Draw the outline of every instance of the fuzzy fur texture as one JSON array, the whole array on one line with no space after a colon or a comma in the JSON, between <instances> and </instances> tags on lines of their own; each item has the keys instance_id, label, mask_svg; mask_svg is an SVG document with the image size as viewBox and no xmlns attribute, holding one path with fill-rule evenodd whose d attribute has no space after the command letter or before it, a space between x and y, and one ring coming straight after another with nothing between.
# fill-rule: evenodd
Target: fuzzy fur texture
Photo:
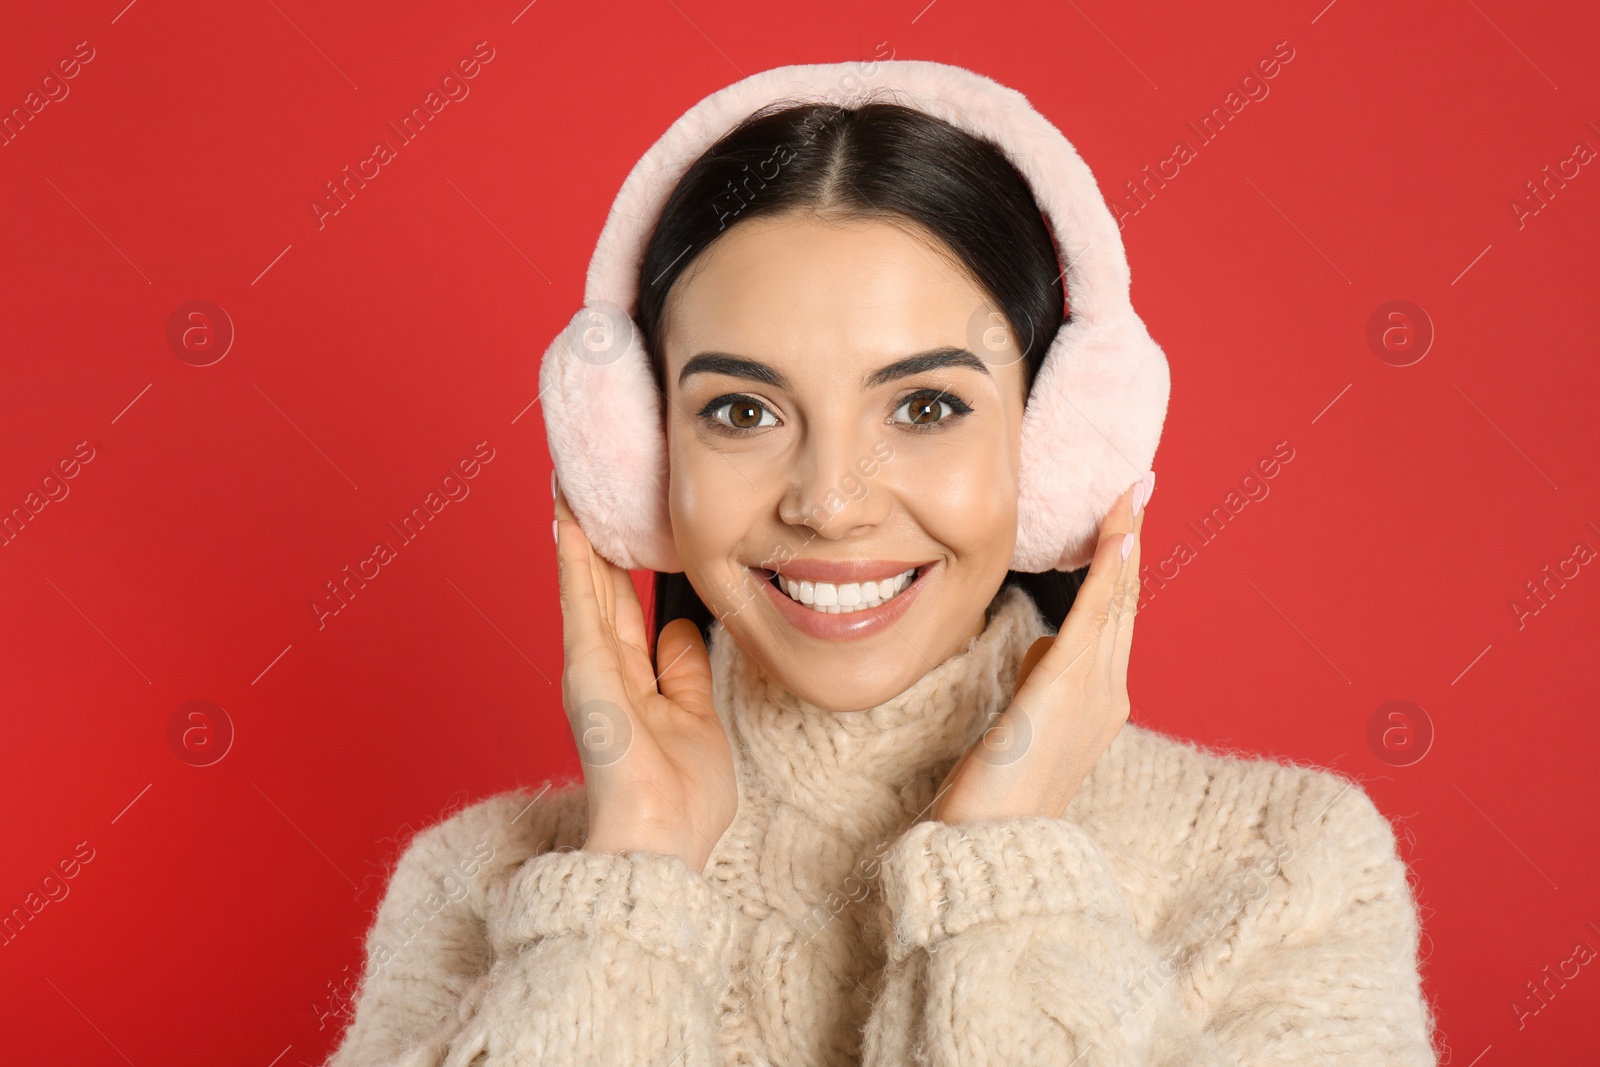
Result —
<instances>
[{"instance_id":1,"label":"fuzzy fur texture","mask_svg":"<svg viewBox=\"0 0 1600 1067\"><path fill-rule=\"evenodd\" d=\"M587 807L582 787L505 793L478 802L415 835L398 861L366 939L366 971L351 1023L326 1067L637 1067L971 1067L1033 1065L1124 1067L1435 1067L1432 1011L1421 990L1417 909L1392 827L1358 783L1325 770L1209 751L1130 723L1122 729L1060 818L1023 817L955 826L922 818L946 773L1010 702L1023 654L1049 628L1024 592L1002 589L983 632L896 697L875 708L835 715L781 689L718 623L712 629L713 696L735 759L739 808L701 873L674 855L583 851Z\"/></svg>"},{"instance_id":2,"label":"fuzzy fur texture","mask_svg":"<svg viewBox=\"0 0 1600 1067\"><path fill-rule=\"evenodd\" d=\"M681 572L668 517L665 437L660 403L634 323L640 262L650 233L678 179L700 155L748 114L778 99L851 105L868 95L921 109L999 145L1031 186L1064 258L1071 317L1057 335L1033 386L1023 421L1017 540L1011 569L1032 572L1083 567L1091 559L1100 524L1117 498L1150 467L1159 441L1171 389L1167 360L1131 306L1129 269L1118 227L1087 165L1066 138L1017 91L962 67L922 60L887 60L870 64L838 63L785 66L760 72L710 94L680 117L638 161L615 198L588 269L583 308L546 351L539 376L549 448L568 500L596 551L621 567Z\"/></svg>"}]
</instances>

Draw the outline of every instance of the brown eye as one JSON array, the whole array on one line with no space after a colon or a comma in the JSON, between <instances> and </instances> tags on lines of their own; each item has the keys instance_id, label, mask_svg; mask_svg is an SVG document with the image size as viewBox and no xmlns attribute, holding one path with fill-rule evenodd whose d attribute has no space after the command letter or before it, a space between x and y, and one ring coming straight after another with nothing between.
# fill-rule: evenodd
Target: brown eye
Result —
<instances>
[{"instance_id":1,"label":"brown eye","mask_svg":"<svg viewBox=\"0 0 1600 1067\"><path fill-rule=\"evenodd\" d=\"M895 420L922 429L931 429L952 421L971 412L972 408L952 394L935 390L922 390L907 397L897 410ZM900 411L905 411L908 417L900 417Z\"/></svg>"},{"instance_id":2,"label":"brown eye","mask_svg":"<svg viewBox=\"0 0 1600 1067\"><path fill-rule=\"evenodd\" d=\"M764 405L747 397L714 400L703 413L722 425L738 430L750 430L778 424L776 419Z\"/></svg>"},{"instance_id":3,"label":"brown eye","mask_svg":"<svg viewBox=\"0 0 1600 1067\"><path fill-rule=\"evenodd\" d=\"M953 425L973 412L973 407L956 395L941 389L920 389L908 396L894 412L894 421L902 422L916 430L941 430ZM908 418L901 418L901 411L906 411Z\"/></svg>"}]
</instances>

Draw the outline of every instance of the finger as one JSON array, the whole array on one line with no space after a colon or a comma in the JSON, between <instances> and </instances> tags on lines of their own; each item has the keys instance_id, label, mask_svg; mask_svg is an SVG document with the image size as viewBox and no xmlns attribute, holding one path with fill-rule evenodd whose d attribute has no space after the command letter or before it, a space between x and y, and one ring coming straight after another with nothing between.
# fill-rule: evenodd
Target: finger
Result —
<instances>
[{"instance_id":1,"label":"finger","mask_svg":"<svg viewBox=\"0 0 1600 1067\"><path fill-rule=\"evenodd\" d=\"M1139 572L1142 541L1141 536L1144 516L1142 511L1132 519L1131 540L1127 540L1126 549L1119 544L1119 556L1126 550L1126 556L1122 556L1119 569L1115 579L1108 613L1113 623L1119 626L1128 624L1136 607L1139 584Z\"/></svg>"},{"instance_id":2,"label":"finger","mask_svg":"<svg viewBox=\"0 0 1600 1067\"><path fill-rule=\"evenodd\" d=\"M590 648L601 632L602 621L590 557L592 550L570 511L558 495L556 528L559 596L563 620L564 651L570 661L579 650Z\"/></svg>"},{"instance_id":3,"label":"finger","mask_svg":"<svg viewBox=\"0 0 1600 1067\"><path fill-rule=\"evenodd\" d=\"M1038 638L1028 649L1019 667L1016 686L1020 688L1054 643L1055 638L1049 635Z\"/></svg>"},{"instance_id":4,"label":"finger","mask_svg":"<svg viewBox=\"0 0 1600 1067\"><path fill-rule=\"evenodd\" d=\"M1131 622L1132 613L1136 610L1139 593L1141 588L1140 563L1142 548L1142 531L1146 514L1142 511L1134 518L1133 540L1122 570L1121 578L1126 599L1125 608L1127 621Z\"/></svg>"},{"instance_id":5,"label":"finger","mask_svg":"<svg viewBox=\"0 0 1600 1067\"><path fill-rule=\"evenodd\" d=\"M928 806L924 810L930 820L939 821L943 818L944 808L943 799L953 783L959 779L973 755L982 744L982 740L976 745L969 747L945 775Z\"/></svg>"},{"instance_id":6,"label":"finger","mask_svg":"<svg viewBox=\"0 0 1600 1067\"><path fill-rule=\"evenodd\" d=\"M648 638L645 627L643 607L630 572L612 564L614 585L616 592L616 630L619 638L629 646L645 652L648 657Z\"/></svg>"},{"instance_id":7,"label":"finger","mask_svg":"<svg viewBox=\"0 0 1600 1067\"><path fill-rule=\"evenodd\" d=\"M1110 676L1118 708L1129 710L1128 682L1134 627L1134 618L1131 613L1118 628L1111 656Z\"/></svg>"},{"instance_id":8,"label":"finger","mask_svg":"<svg viewBox=\"0 0 1600 1067\"><path fill-rule=\"evenodd\" d=\"M657 642L658 672L657 680L661 694L699 717L707 718L716 716L712 698L712 672L706 646L698 626L686 617L672 620L663 630Z\"/></svg>"},{"instance_id":9,"label":"finger","mask_svg":"<svg viewBox=\"0 0 1600 1067\"><path fill-rule=\"evenodd\" d=\"M1124 571L1122 548L1125 536L1134 530L1135 520L1131 510L1131 496L1137 482L1118 498L1102 522L1099 539L1086 577L1060 630L1061 635L1069 638L1075 650L1089 634L1104 627L1110 617L1110 609Z\"/></svg>"},{"instance_id":10,"label":"finger","mask_svg":"<svg viewBox=\"0 0 1600 1067\"><path fill-rule=\"evenodd\" d=\"M1142 511L1136 520L1134 546L1128 558L1122 579L1123 589L1111 656L1110 675L1119 706L1125 709L1129 707L1127 682L1131 658L1131 648L1137 615L1141 585L1139 577L1140 537L1144 517Z\"/></svg>"},{"instance_id":11,"label":"finger","mask_svg":"<svg viewBox=\"0 0 1600 1067\"><path fill-rule=\"evenodd\" d=\"M1039 661L1045 670L1035 681L1035 689L1053 688L1058 680L1071 668L1082 674L1100 666L1109 671L1112 644L1126 601L1125 574L1137 572L1137 534L1128 560L1123 559L1121 550L1125 535L1142 523L1142 516L1132 515L1132 495L1141 483L1135 482L1117 500L1102 521L1100 536L1087 574L1076 595L1066 618L1059 627L1057 638Z\"/></svg>"},{"instance_id":12,"label":"finger","mask_svg":"<svg viewBox=\"0 0 1600 1067\"><path fill-rule=\"evenodd\" d=\"M617 566L594 551L591 543L591 556L597 579L597 592L604 616L622 641L635 648L647 653L648 643L644 622L643 609L630 574L626 569ZM557 520L564 519L577 524L577 520L558 481L555 502Z\"/></svg>"},{"instance_id":13,"label":"finger","mask_svg":"<svg viewBox=\"0 0 1600 1067\"><path fill-rule=\"evenodd\" d=\"M555 515L558 520L576 521L576 517L571 510L563 492L557 482L557 488L554 495L555 505Z\"/></svg>"},{"instance_id":14,"label":"finger","mask_svg":"<svg viewBox=\"0 0 1600 1067\"><path fill-rule=\"evenodd\" d=\"M601 618L608 632L615 633L617 628L617 591L613 565L596 551L585 533L584 538L590 549L588 557Z\"/></svg>"},{"instance_id":15,"label":"finger","mask_svg":"<svg viewBox=\"0 0 1600 1067\"><path fill-rule=\"evenodd\" d=\"M1118 589L1114 605L1119 644L1126 644L1135 618L1142 584L1140 575L1142 546L1142 531L1147 510L1142 507L1132 518L1132 539L1127 548L1127 553L1118 576ZM1145 493L1149 492L1149 485L1145 485Z\"/></svg>"},{"instance_id":16,"label":"finger","mask_svg":"<svg viewBox=\"0 0 1600 1067\"><path fill-rule=\"evenodd\" d=\"M640 694L657 692L657 684L651 665L642 607L630 573L612 563L596 551L584 532L562 490L556 481L555 509L557 516L558 544L564 529L567 537L582 541L586 550L584 556L593 603L593 611L585 610L582 623L594 643L588 647L609 646L607 652L613 658L630 692ZM568 570L575 575L580 569L575 565Z\"/></svg>"},{"instance_id":17,"label":"finger","mask_svg":"<svg viewBox=\"0 0 1600 1067\"><path fill-rule=\"evenodd\" d=\"M591 574L591 582L595 595L598 617L609 632L617 633L617 583L613 574L614 566L594 550L569 504L558 482L555 497L555 508L558 525L563 522L571 522L588 547L587 564Z\"/></svg>"}]
</instances>

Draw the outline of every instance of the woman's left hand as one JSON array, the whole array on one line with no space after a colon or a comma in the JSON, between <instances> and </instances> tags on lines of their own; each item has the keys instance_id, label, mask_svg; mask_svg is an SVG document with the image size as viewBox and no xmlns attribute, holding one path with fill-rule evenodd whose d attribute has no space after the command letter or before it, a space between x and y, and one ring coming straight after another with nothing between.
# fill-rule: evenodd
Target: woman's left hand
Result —
<instances>
[{"instance_id":1,"label":"woman's left hand","mask_svg":"<svg viewBox=\"0 0 1600 1067\"><path fill-rule=\"evenodd\" d=\"M1154 480L1153 471L1121 496L1102 523L1099 541L1087 575L1058 634L1035 641L1020 666L1013 701L947 775L928 817L933 821L965 823L1025 816L1062 817L1090 771L1129 718L1127 675L1139 588L1139 533ZM1124 541L1131 535L1130 550L1124 559Z\"/></svg>"}]
</instances>

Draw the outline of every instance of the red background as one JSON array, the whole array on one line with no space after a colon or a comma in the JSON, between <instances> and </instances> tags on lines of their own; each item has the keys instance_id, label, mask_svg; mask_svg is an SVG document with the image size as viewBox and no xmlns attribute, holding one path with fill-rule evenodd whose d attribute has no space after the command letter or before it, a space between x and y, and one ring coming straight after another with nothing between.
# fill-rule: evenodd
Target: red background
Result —
<instances>
[{"instance_id":1,"label":"red background","mask_svg":"<svg viewBox=\"0 0 1600 1067\"><path fill-rule=\"evenodd\" d=\"M1184 538L1196 553L1143 607L1130 684L1138 723L1200 741L1332 766L1359 777L1399 830L1423 906L1426 986L1455 1064L1574 1063L1593 1055L1594 963L1537 1001L1527 991L1583 944L1600 950L1594 754L1600 565L1591 562L1519 620L1512 601L1582 544L1600 551L1594 332L1600 163L1588 163L1521 226L1510 202L1581 143L1600 150L1599 12L1591 6L1473 0L1399 6L1364 0L1213 5L829 3L761 9L722 1L325 6L298 0L228 5L104 2L14 6L0 40L0 106L9 111L85 39L95 56L0 154L4 343L0 509L18 506L81 440L95 455L0 553L5 719L0 910L16 908L83 841L94 856L0 953L12 1062L314 1064L328 1051L389 866L411 832L476 798L578 768L555 686L561 667L545 436L536 397L537 358L580 303L583 270L613 195L635 159L702 95L769 66L893 56L960 63L1019 89L1075 143L1111 197L1158 160L1282 41L1295 58L1125 226L1137 306L1172 364L1173 390L1143 554L1148 568ZM469 89L320 230L309 203L482 40L495 50ZM470 488L320 630L309 604L483 440L495 451ZM181 362L165 338L174 309L197 298L220 304L237 330L231 350L210 367ZM1420 304L1437 335L1421 362L1393 367L1366 342L1373 310L1395 298ZM175 708L194 699L219 704L236 734L223 760L195 767L167 739ZM1435 737L1416 763L1367 740L1376 708L1411 700ZM1295 455L1210 543L1192 531L1282 441Z\"/></svg>"}]
</instances>

